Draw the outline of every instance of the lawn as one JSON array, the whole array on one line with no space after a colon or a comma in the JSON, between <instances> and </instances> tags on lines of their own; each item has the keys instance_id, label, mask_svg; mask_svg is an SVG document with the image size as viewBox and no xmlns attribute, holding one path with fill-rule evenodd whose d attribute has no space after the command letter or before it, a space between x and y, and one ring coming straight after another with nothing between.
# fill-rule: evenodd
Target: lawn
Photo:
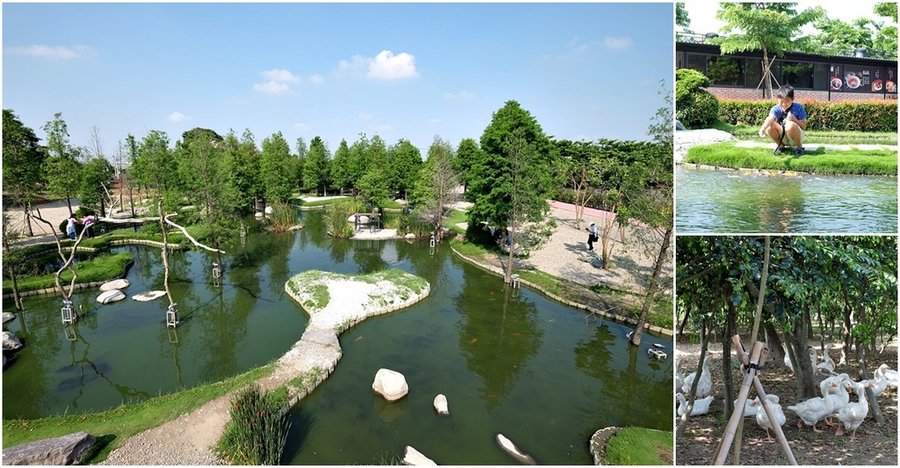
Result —
<instances>
[{"instance_id":1,"label":"lawn","mask_svg":"<svg viewBox=\"0 0 900 468\"><path fill-rule=\"evenodd\" d=\"M828 150L820 148L814 151L809 151L801 157L797 157L787 152L781 155L773 155L770 147L747 148L737 147L733 141L708 145L699 146L689 149L684 162L722 167L796 171L823 174L891 175L897 175L897 151L877 150L866 151L854 149L844 151L838 150Z\"/></svg>"},{"instance_id":2,"label":"lawn","mask_svg":"<svg viewBox=\"0 0 900 468\"><path fill-rule=\"evenodd\" d=\"M897 145L897 132L875 132L810 130L805 132L804 143L815 144L868 144ZM712 127L733 134L737 139L750 140L767 141L758 136L759 126L741 125L734 125L718 120L713 123Z\"/></svg>"},{"instance_id":3,"label":"lawn","mask_svg":"<svg viewBox=\"0 0 900 468\"><path fill-rule=\"evenodd\" d=\"M465 229L460 228L457 224L467 222L467 212L460 210L454 210L456 209L450 211L450 216L444 219L443 224L446 228L450 230L459 234L465 234Z\"/></svg>"},{"instance_id":4,"label":"lawn","mask_svg":"<svg viewBox=\"0 0 900 468\"><path fill-rule=\"evenodd\" d=\"M132 260L132 255L126 251L111 255L100 255L89 260L77 261L74 266L77 274L77 283L85 283L105 281L124 277L128 267ZM19 292L24 292L49 288L55 286L55 274L47 274L17 278L17 284ZM72 278L71 272L67 269L60 276L62 285L67 288ZM12 280L3 280L3 294L12 293Z\"/></svg>"},{"instance_id":5,"label":"lawn","mask_svg":"<svg viewBox=\"0 0 900 468\"><path fill-rule=\"evenodd\" d=\"M629 427L617 431L608 442L602 461L602 465L671 465L673 460L673 432L648 429L636 427Z\"/></svg>"}]
</instances>

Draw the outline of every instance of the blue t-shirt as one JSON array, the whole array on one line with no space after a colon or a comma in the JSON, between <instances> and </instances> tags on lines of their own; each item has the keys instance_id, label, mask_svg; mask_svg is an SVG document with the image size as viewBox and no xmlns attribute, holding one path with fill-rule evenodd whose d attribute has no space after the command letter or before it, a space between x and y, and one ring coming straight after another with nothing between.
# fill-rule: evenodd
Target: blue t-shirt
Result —
<instances>
[{"instance_id":1,"label":"blue t-shirt","mask_svg":"<svg viewBox=\"0 0 900 468\"><path fill-rule=\"evenodd\" d=\"M805 109L802 105L795 101L791 105L787 111L794 115L797 119L802 121L807 119L807 113ZM776 121L780 123L783 121L785 112L778 103L770 110L770 115L773 115L776 119Z\"/></svg>"}]
</instances>

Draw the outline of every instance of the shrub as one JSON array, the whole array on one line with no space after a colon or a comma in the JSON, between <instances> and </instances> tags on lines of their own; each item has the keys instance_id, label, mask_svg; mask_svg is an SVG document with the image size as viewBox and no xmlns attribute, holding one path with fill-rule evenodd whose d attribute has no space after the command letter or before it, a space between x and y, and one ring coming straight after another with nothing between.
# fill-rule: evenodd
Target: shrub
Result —
<instances>
[{"instance_id":1,"label":"shrub","mask_svg":"<svg viewBox=\"0 0 900 468\"><path fill-rule=\"evenodd\" d=\"M261 393L258 385L254 384L244 390L239 392L231 399L230 422L217 446L219 454L234 464L249 465L279 465L290 426L287 412L281 412L286 401L271 393L267 394Z\"/></svg>"},{"instance_id":2,"label":"shrub","mask_svg":"<svg viewBox=\"0 0 900 468\"><path fill-rule=\"evenodd\" d=\"M350 238L353 234L353 226L348 223L348 218L353 214L360 210L361 204L355 200L341 201L332 205L324 216L324 220L327 230L332 237L345 238Z\"/></svg>"},{"instance_id":3,"label":"shrub","mask_svg":"<svg viewBox=\"0 0 900 468\"><path fill-rule=\"evenodd\" d=\"M433 226L428 222L424 220L415 212L410 213L405 211L396 217L397 221L397 233L402 236L408 233L412 233L416 235L417 238L427 237L431 231Z\"/></svg>"},{"instance_id":4,"label":"shrub","mask_svg":"<svg viewBox=\"0 0 900 468\"><path fill-rule=\"evenodd\" d=\"M807 130L829 130L875 132L897 132L897 103L888 101L834 102L806 101L799 99L806 109L808 114ZM760 125L774 104L768 101L721 100L719 104L718 119L734 125Z\"/></svg>"},{"instance_id":5,"label":"shrub","mask_svg":"<svg viewBox=\"0 0 900 468\"><path fill-rule=\"evenodd\" d=\"M678 69L676 73L676 118L688 128L705 128L710 126L715 119L719 112L719 101L711 94L702 88L710 84L709 79L701 73L690 69Z\"/></svg>"},{"instance_id":6,"label":"shrub","mask_svg":"<svg viewBox=\"0 0 900 468\"><path fill-rule=\"evenodd\" d=\"M273 212L270 218L272 230L276 232L285 232L291 228L296 222L296 214L293 208L288 204L276 203L272 205Z\"/></svg>"}]
</instances>

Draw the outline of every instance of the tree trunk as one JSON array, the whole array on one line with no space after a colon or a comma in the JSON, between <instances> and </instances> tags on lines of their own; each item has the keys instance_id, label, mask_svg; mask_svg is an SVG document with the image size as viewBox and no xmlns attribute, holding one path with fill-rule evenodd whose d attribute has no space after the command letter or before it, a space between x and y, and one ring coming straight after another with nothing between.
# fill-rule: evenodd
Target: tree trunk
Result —
<instances>
[{"instance_id":1,"label":"tree trunk","mask_svg":"<svg viewBox=\"0 0 900 468\"><path fill-rule=\"evenodd\" d=\"M71 200L69 196L66 196L66 200L70 217L74 216L74 213L72 207Z\"/></svg>"},{"instance_id":2,"label":"tree trunk","mask_svg":"<svg viewBox=\"0 0 900 468\"><path fill-rule=\"evenodd\" d=\"M708 344L708 337L706 331L706 320L701 321L701 351L695 376L691 387L687 396L687 408L680 420L676 429L676 440L682 438L696 398L696 393L707 352Z\"/></svg>"},{"instance_id":3,"label":"tree trunk","mask_svg":"<svg viewBox=\"0 0 900 468\"><path fill-rule=\"evenodd\" d=\"M685 315L679 326L678 335L683 337L684 333L684 329L688 321L688 320L690 313L690 303L686 303L685 306L684 311L685 309Z\"/></svg>"},{"instance_id":4,"label":"tree trunk","mask_svg":"<svg viewBox=\"0 0 900 468\"><path fill-rule=\"evenodd\" d=\"M883 426L885 422L880 406L872 389L867 386L864 389L873 416L879 426ZM857 343L858 374L858 380L867 379L869 375L867 371L867 360L865 354L865 350L861 343Z\"/></svg>"},{"instance_id":5,"label":"tree trunk","mask_svg":"<svg viewBox=\"0 0 900 468\"><path fill-rule=\"evenodd\" d=\"M842 336L843 346L841 350L841 356L838 365L847 365L849 362L849 354L852 344L853 346L852 325L852 316L853 314L852 309L845 295L845 301L842 328Z\"/></svg>"},{"instance_id":6,"label":"tree trunk","mask_svg":"<svg viewBox=\"0 0 900 468\"><path fill-rule=\"evenodd\" d=\"M33 237L34 235L30 219L30 204L26 203L23 208L24 219L27 231L29 237Z\"/></svg>"},{"instance_id":7,"label":"tree trunk","mask_svg":"<svg viewBox=\"0 0 900 468\"><path fill-rule=\"evenodd\" d=\"M727 303L727 316L723 334L721 338L722 348L722 358L723 380L725 388L725 415L731 415L734 411L734 402L735 396L731 364L731 338L735 333L736 308L730 299L732 294L730 292L725 295Z\"/></svg>"},{"instance_id":8,"label":"tree trunk","mask_svg":"<svg viewBox=\"0 0 900 468\"><path fill-rule=\"evenodd\" d=\"M14 301L15 309L17 310L21 310L23 309L21 301L19 294L16 275L11 263L7 262L10 277L12 284L12 292ZM3 238L3 244L7 255L7 257L10 251L10 246L8 240L5 235Z\"/></svg>"},{"instance_id":9,"label":"tree trunk","mask_svg":"<svg viewBox=\"0 0 900 468\"><path fill-rule=\"evenodd\" d=\"M773 91L771 79L771 76L769 60L767 48L763 45L763 60L761 63L763 70L765 82L765 99L771 99L773 95Z\"/></svg>"},{"instance_id":10,"label":"tree trunk","mask_svg":"<svg viewBox=\"0 0 900 468\"><path fill-rule=\"evenodd\" d=\"M785 353L783 345L777 331L771 323L766 322L764 326L765 328L766 341L768 350L768 362L774 362L776 366L784 362Z\"/></svg>"},{"instance_id":11,"label":"tree trunk","mask_svg":"<svg viewBox=\"0 0 900 468\"><path fill-rule=\"evenodd\" d=\"M658 280L661 270L666 258L666 254L671 240L672 231L671 226L665 232L660 250L657 257L653 275L649 283L642 310L633 334L631 341L633 345L640 345L642 335L649 313L651 307L656 294Z\"/></svg>"},{"instance_id":12,"label":"tree trunk","mask_svg":"<svg viewBox=\"0 0 900 468\"><path fill-rule=\"evenodd\" d=\"M817 392L813 374L813 368L808 349L807 312L802 312L800 317L795 318L796 326L792 333L786 335L791 341L796 358L793 362L795 375L797 380L798 395L798 399L804 399L815 397Z\"/></svg>"}]
</instances>

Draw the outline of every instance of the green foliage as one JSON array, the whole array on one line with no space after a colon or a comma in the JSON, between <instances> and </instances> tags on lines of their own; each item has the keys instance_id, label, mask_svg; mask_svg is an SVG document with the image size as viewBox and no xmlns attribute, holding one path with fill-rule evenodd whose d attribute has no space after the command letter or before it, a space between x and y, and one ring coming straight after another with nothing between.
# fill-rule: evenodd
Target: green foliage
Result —
<instances>
[{"instance_id":1,"label":"green foliage","mask_svg":"<svg viewBox=\"0 0 900 468\"><path fill-rule=\"evenodd\" d=\"M43 181L42 165L46 156L38 144L39 140L31 128L25 126L11 109L3 109L2 133L3 147L2 146L3 188L4 194L9 194L12 198L14 203L23 205L31 202L37 193Z\"/></svg>"},{"instance_id":2,"label":"green foliage","mask_svg":"<svg viewBox=\"0 0 900 468\"><path fill-rule=\"evenodd\" d=\"M172 156L172 152L169 147L169 142L167 133L152 129L143 139L138 150L137 156L132 166L137 182L150 188L156 198L163 200L164 210L168 211L176 208L180 199L180 190L181 186L178 172L177 159Z\"/></svg>"},{"instance_id":3,"label":"green foliage","mask_svg":"<svg viewBox=\"0 0 900 468\"><path fill-rule=\"evenodd\" d=\"M317 136L311 142L310 147L305 159L303 170L304 189L319 193L320 189L323 194L329 183L331 172L330 164L331 166L330 155L321 137Z\"/></svg>"},{"instance_id":4,"label":"green foliage","mask_svg":"<svg viewBox=\"0 0 900 468\"><path fill-rule=\"evenodd\" d=\"M44 162L44 171L47 182L46 190L49 195L62 198L72 198L76 196L81 184L81 178L82 164L75 159L67 156L61 157L48 157Z\"/></svg>"},{"instance_id":5,"label":"green foliage","mask_svg":"<svg viewBox=\"0 0 900 468\"><path fill-rule=\"evenodd\" d=\"M286 232L293 226L296 224L296 213L294 209L290 204L277 203L272 205L273 212L270 218L272 230L276 232Z\"/></svg>"},{"instance_id":6,"label":"green foliage","mask_svg":"<svg viewBox=\"0 0 900 468\"><path fill-rule=\"evenodd\" d=\"M861 144L894 145L897 140L897 132L870 132L823 130L808 130L804 134L804 144ZM758 134L759 126L758 122L754 124L745 124L733 125L717 119L711 127L733 134L737 139L756 140L760 138Z\"/></svg>"},{"instance_id":7,"label":"green foliage","mask_svg":"<svg viewBox=\"0 0 900 468\"><path fill-rule=\"evenodd\" d=\"M683 2L676 2L675 7L675 22L676 26L680 26L686 28L690 26L691 21L685 5Z\"/></svg>"},{"instance_id":8,"label":"green foliage","mask_svg":"<svg viewBox=\"0 0 900 468\"><path fill-rule=\"evenodd\" d=\"M260 158L260 177L267 202L284 203L288 201L293 191L294 181L290 169L290 148L280 131L263 140Z\"/></svg>"},{"instance_id":9,"label":"green foliage","mask_svg":"<svg viewBox=\"0 0 900 468\"><path fill-rule=\"evenodd\" d=\"M807 130L829 130L875 132L897 132L897 102L880 100L879 101L839 102L801 101L808 113ZM767 116L773 104L765 101L724 100L719 102L718 118L725 122L735 125L759 125Z\"/></svg>"},{"instance_id":10,"label":"green foliage","mask_svg":"<svg viewBox=\"0 0 900 468\"><path fill-rule=\"evenodd\" d=\"M182 133L182 141L186 143L193 141L220 142L223 142L223 137L216 132L210 129L196 127Z\"/></svg>"},{"instance_id":11,"label":"green foliage","mask_svg":"<svg viewBox=\"0 0 900 468\"><path fill-rule=\"evenodd\" d=\"M461 140L457 150L453 168L467 191L471 176L470 172L475 164L482 158L481 151L477 141L471 138L465 138ZM468 200L468 191L466 195Z\"/></svg>"},{"instance_id":12,"label":"green foliage","mask_svg":"<svg viewBox=\"0 0 900 468\"><path fill-rule=\"evenodd\" d=\"M697 71L688 69L678 69L676 73L676 117L686 128L707 128L714 120L718 114L719 108L719 102L712 94L701 88L710 84L709 79Z\"/></svg>"},{"instance_id":13,"label":"green foliage","mask_svg":"<svg viewBox=\"0 0 900 468\"><path fill-rule=\"evenodd\" d=\"M388 181L384 169L380 168L373 168L358 181L359 197L368 211L369 207L376 208L380 208L389 197Z\"/></svg>"},{"instance_id":14,"label":"green foliage","mask_svg":"<svg viewBox=\"0 0 900 468\"><path fill-rule=\"evenodd\" d=\"M127 271L128 267L132 260L132 255L127 252L121 252L117 254L100 255L90 260L77 261L74 266L77 276L76 284L105 281L123 277ZM19 277L17 283L19 292L23 292L48 288L55 286L55 275L51 273L42 275L26 277ZM60 276L63 285L67 285L72 280L72 272L67 269ZM8 280L3 282L3 294L12 293L12 282Z\"/></svg>"},{"instance_id":15,"label":"green foliage","mask_svg":"<svg viewBox=\"0 0 900 468\"><path fill-rule=\"evenodd\" d=\"M539 219L546 207L546 200L552 189L555 153L548 138L535 118L515 101L508 101L504 106L493 114L491 122L485 129L480 141L482 152L470 171L469 188L475 204L469 211L469 223L473 226L483 222L506 229L513 215L513 193L517 192L521 197L518 201L527 219ZM524 155L528 161L514 167L514 155Z\"/></svg>"},{"instance_id":16,"label":"green foliage","mask_svg":"<svg viewBox=\"0 0 900 468\"><path fill-rule=\"evenodd\" d=\"M436 230L441 226L445 207L455 200L455 190L459 184L458 178L453 168L454 154L450 143L436 137L429 148L427 160L422 166L419 172L412 198L417 206L417 213L432 224L432 229Z\"/></svg>"},{"instance_id":17,"label":"green foliage","mask_svg":"<svg viewBox=\"0 0 900 468\"><path fill-rule=\"evenodd\" d=\"M338 149L335 153L331 166L331 170L330 175L332 183L335 187L341 190L352 187L354 181L351 176L351 154L348 146L346 140L342 139Z\"/></svg>"},{"instance_id":18,"label":"green foliage","mask_svg":"<svg viewBox=\"0 0 900 468\"><path fill-rule=\"evenodd\" d=\"M415 183L419 169L422 164L422 158L419 149L406 139L401 139L393 146L388 150L387 175L388 190L392 193L397 193L405 197L408 190L412 189Z\"/></svg>"},{"instance_id":19,"label":"green foliage","mask_svg":"<svg viewBox=\"0 0 900 468\"><path fill-rule=\"evenodd\" d=\"M347 239L353 235L353 226L348 222L348 218L353 214L361 211L361 203L354 199L348 199L337 202L331 205L326 213L323 217L323 221L329 234L334 237Z\"/></svg>"},{"instance_id":20,"label":"green foliage","mask_svg":"<svg viewBox=\"0 0 900 468\"><path fill-rule=\"evenodd\" d=\"M841 151L837 150L829 151L820 150L807 152L804 156L798 158L790 154L773 155L769 148L748 148L738 147L729 142L710 145L704 145L691 148L685 158L685 162L723 167L797 171L824 174L852 174L895 175L897 171L897 153L893 151L871 151L855 150Z\"/></svg>"},{"instance_id":21,"label":"green foliage","mask_svg":"<svg viewBox=\"0 0 900 468\"><path fill-rule=\"evenodd\" d=\"M225 151L225 172L228 176L228 184L229 190L235 192L236 203L240 208L240 212L244 214L252 212L252 205L256 197L264 192L260 177L260 159L253 136L249 130L245 130L239 142L233 131L226 136L224 143Z\"/></svg>"},{"instance_id":22,"label":"green foliage","mask_svg":"<svg viewBox=\"0 0 900 468\"><path fill-rule=\"evenodd\" d=\"M256 383L237 393L231 400L230 416L231 420L217 446L219 454L234 464L251 465L279 465L285 445L290 425L288 412L281 412L286 402L270 394L262 393Z\"/></svg>"},{"instance_id":23,"label":"green foliage","mask_svg":"<svg viewBox=\"0 0 900 468\"><path fill-rule=\"evenodd\" d=\"M432 232L433 227L430 222L419 215L415 213L402 212L397 218L397 234L403 236L409 233L415 234L417 238L422 238L427 237L430 232Z\"/></svg>"},{"instance_id":24,"label":"green foliage","mask_svg":"<svg viewBox=\"0 0 900 468\"><path fill-rule=\"evenodd\" d=\"M102 157L94 157L85 163L81 172L81 179L78 194L79 200L82 205L91 208L100 209L103 205L107 192L107 186L111 184L115 171L107 159Z\"/></svg>"}]
</instances>

